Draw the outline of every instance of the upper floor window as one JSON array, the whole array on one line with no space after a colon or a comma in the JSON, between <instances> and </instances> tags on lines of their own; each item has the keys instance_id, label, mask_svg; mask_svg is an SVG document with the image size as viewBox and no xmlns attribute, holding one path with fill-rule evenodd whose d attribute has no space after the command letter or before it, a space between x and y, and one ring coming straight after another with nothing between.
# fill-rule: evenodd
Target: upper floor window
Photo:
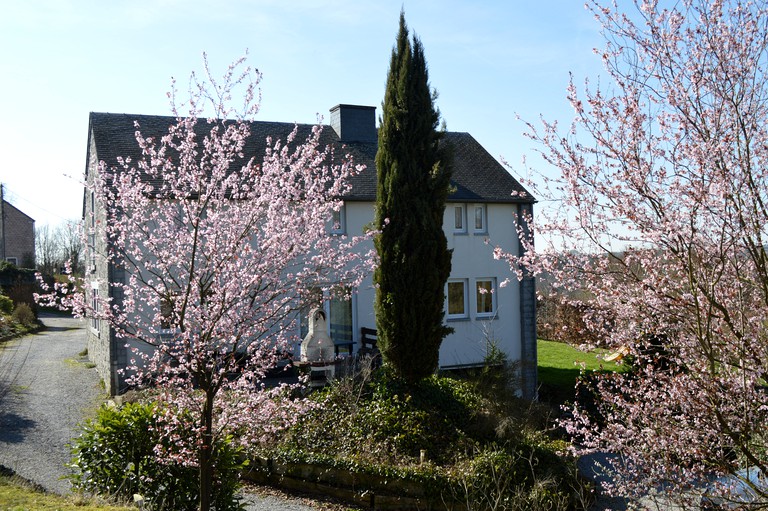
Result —
<instances>
[{"instance_id":1,"label":"upper floor window","mask_svg":"<svg viewBox=\"0 0 768 511\"><path fill-rule=\"evenodd\" d=\"M99 288L97 283L92 283L91 288L91 310L92 308L91 316L91 329L98 331L99 325L98 315L100 311Z\"/></svg>"},{"instance_id":2,"label":"upper floor window","mask_svg":"<svg viewBox=\"0 0 768 511\"><path fill-rule=\"evenodd\" d=\"M483 233L487 232L487 211L485 205L474 205L474 232L479 233Z\"/></svg>"},{"instance_id":3,"label":"upper floor window","mask_svg":"<svg viewBox=\"0 0 768 511\"><path fill-rule=\"evenodd\" d=\"M331 234L343 234L346 232L345 207L346 206L342 205L339 210L332 210L331 227Z\"/></svg>"},{"instance_id":4,"label":"upper floor window","mask_svg":"<svg viewBox=\"0 0 768 511\"><path fill-rule=\"evenodd\" d=\"M95 192L91 191L90 194L90 216L91 214L90 220L91 228L95 228L95 218L96 214L95 207Z\"/></svg>"},{"instance_id":5,"label":"upper floor window","mask_svg":"<svg viewBox=\"0 0 768 511\"><path fill-rule=\"evenodd\" d=\"M96 269L96 246L95 248L96 240L96 235L92 230L88 235L88 242L87 251L89 262L88 269L89 273L95 273Z\"/></svg>"},{"instance_id":6,"label":"upper floor window","mask_svg":"<svg viewBox=\"0 0 768 511\"><path fill-rule=\"evenodd\" d=\"M454 208L454 232L466 232L465 211L464 205L455 205Z\"/></svg>"}]
</instances>

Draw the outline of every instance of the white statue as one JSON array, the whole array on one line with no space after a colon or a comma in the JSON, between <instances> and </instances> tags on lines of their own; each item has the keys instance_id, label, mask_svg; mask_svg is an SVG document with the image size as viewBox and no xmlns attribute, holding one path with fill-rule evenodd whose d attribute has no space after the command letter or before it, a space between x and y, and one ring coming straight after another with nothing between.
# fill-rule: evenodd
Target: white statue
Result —
<instances>
[{"instance_id":1,"label":"white statue","mask_svg":"<svg viewBox=\"0 0 768 511\"><path fill-rule=\"evenodd\" d=\"M301 344L300 357L302 362L332 362L335 356L334 344L327 332L326 319L325 311L319 308L315 308L310 311L309 316L309 325L308 332Z\"/></svg>"}]
</instances>

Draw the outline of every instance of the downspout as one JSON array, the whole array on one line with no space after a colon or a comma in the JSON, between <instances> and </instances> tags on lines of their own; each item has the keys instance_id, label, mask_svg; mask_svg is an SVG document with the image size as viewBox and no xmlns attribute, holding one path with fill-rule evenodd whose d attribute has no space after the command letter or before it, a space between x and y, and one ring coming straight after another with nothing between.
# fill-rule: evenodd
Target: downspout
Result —
<instances>
[{"instance_id":1,"label":"downspout","mask_svg":"<svg viewBox=\"0 0 768 511\"><path fill-rule=\"evenodd\" d=\"M524 268L523 278L519 283L521 358L521 377L523 398L532 401L538 399L538 372L536 310L536 289L535 278L530 271ZM517 215L520 228L518 243L518 256L526 256L526 250L520 239L533 238L533 234L526 218L533 218L533 203L518 203L517 208Z\"/></svg>"}]
</instances>

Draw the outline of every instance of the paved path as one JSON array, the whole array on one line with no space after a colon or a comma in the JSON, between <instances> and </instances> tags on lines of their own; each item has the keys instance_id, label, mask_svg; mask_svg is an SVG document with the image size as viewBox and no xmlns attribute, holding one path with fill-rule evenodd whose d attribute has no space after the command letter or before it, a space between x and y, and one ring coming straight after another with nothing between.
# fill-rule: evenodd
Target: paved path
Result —
<instances>
[{"instance_id":1,"label":"paved path","mask_svg":"<svg viewBox=\"0 0 768 511\"><path fill-rule=\"evenodd\" d=\"M13 470L20 476L41 486L52 493L67 494L70 490L70 483L62 478L69 472L65 465L70 461L69 443L76 434L76 425L86 417L93 415L105 398L96 370L89 367L85 358L79 355L86 347L83 322L76 319L45 314L41 319L47 328L43 331L6 343L0 353L0 464ZM317 505L310 501L273 495L247 494L247 511L317 511Z\"/></svg>"}]
</instances>

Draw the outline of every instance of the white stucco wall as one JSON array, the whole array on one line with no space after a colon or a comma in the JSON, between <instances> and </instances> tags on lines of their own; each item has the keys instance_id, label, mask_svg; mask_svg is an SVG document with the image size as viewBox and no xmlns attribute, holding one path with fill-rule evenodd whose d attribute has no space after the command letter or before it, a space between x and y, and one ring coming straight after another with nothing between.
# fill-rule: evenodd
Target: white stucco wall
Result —
<instances>
[{"instance_id":1,"label":"white stucco wall","mask_svg":"<svg viewBox=\"0 0 768 511\"><path fill-rule=\"evenodd\" d=\"M453 249L451 279L464 279L468 288L468 316L462 319L446 319L446 323L456 331L445 338L440 350L440 367L476 364L482 362L486 353L488 340L493 339L499 349L503 350L511 360L517 360L521 357L520 318L520 295L517 281L513 280L505 288L498 285L510 276L510 270L504 262L494 260L492 256L493 245L498 245L508 251L518 251L518 244L515 223L516 206L511 204L486 204L486 230L475 232L471 224L465 233L454 233L454 207L459 203L450 203L445 207L444 226L449 248ZM376 328L374 308L375 291L370 277L363 282L356 300L356 323L354 327L354 340L359 343L360 327ZM346 233L351 236L362 233L364 226L370 224L374 217L374 204L369 202L349 202L345 205L346 213ZM493 318L478 317L475 286L476 280L492 278L496 284L496 312ZM466 211L473 212L473 204L462 204Z\"/></svg>"}]
</instances>

